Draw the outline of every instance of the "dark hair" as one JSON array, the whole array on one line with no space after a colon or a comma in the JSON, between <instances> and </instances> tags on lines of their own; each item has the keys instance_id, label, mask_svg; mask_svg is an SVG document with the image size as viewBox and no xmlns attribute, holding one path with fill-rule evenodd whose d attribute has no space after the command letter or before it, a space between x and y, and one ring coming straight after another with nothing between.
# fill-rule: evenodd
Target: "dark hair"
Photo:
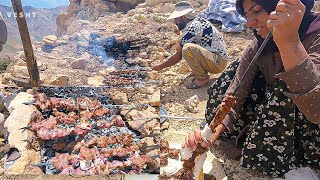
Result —
<instances>
[{"instance_id":1,"label":"dark hair","mask_svg":"<svg viewBox=\"0 0 320 180\"><path fill-rule=\"evenodd\" d=\"M302 41L305 37L307 32L311 24L316 18L316 17L311 11L314 5L314 0L300 0L305 6L306 8L304 16L299 29L299 35ZM261 6L266 12L270 14L273 10L274 11L279 0L252 0L252 2L254 2ZM236 0L236 9L241 16L245 17L245 15L243 7L243 1L245 0ZM268 46L274 51L278 51L277 47L273 41L269 41ZM260 46L264 39L261 36L257 35L256 31L254 29L254 33L258 41L258 46L259 44Z\"/></svg>"},{"instance_id":2,"label":"dark hair","mask_svg":"<svg viewBox=\"0 0 320 180\"><path fill-rule=\"evenodd\" d=\"M251 0L254 2L260 5L266 12L270 14L271 12L275 10L276 6L279 1L280 0ZM300 0L306 7L306 14L309 14L314 5L314 0ZM243 0L236 0L236 9L239 14L245 17L245 15L243 7Z\"/></svg>"}]
</instances>

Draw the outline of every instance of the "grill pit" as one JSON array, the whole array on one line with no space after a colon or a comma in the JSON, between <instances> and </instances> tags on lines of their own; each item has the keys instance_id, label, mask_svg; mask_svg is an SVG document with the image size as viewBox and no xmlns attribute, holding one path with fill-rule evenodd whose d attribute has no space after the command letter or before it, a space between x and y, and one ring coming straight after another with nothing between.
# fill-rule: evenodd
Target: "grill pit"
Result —
<instances>
[{"instance_id":1,"label":"grill pit","mask_svg":"<svg viewBox=\"0 0 320 180\"><path fill-rule=\"evenodd\" d=\"M101 103L104 108L108 108L110 111L109 113L101 116L91 118L85 122L80 118L72 123L58 123L55 127L63 130L72 129L72 133L56 138L43 138L43 136L39 136L39 131L34 131L38 140L42 164L36 165L41 167L44 173L50 175L56 174L77 175L92 175L96 174L100 175L127 174L137 174L156 173L155 170L147 169L146 163L153 158L143 155L140 150L140 143L141 137L129 127L127 123L121 123L112 125L113 122L119 122L113 120L120 117L119 107L112 107L112 102L108 92L110 88L104 87L43 87L32 93L36 94L43 93L49 98L54 98L71 99L76 100L85 96L92 100L96 99ZM56 116L55 110L51 109L42 110L38 108L41 112L44 119ZM76 128L83 123L90 124L90 128L85 128L81 130L87 130L81 135L74 133ZM57 111L68 114L72 111L61 108ZM101 141L103 138L108 140L108 144L103 147ZM107 126L103 128L99 127L99 123L111 124L111 126ZM68 160L66 165L61 164L67 158ZM80 111L75 110L73 113L79 115ZM58 168L60 166L64 168Z\"/></svg>"}]
</instances>

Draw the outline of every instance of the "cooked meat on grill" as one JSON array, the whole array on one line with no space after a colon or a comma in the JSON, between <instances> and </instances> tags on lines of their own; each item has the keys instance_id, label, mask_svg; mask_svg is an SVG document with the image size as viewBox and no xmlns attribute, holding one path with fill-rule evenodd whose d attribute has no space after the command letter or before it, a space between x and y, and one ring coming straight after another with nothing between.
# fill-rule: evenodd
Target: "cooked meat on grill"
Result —
<instances>
[{"instance_id":1,"label":"cooked meat on grill","mask_svg":"<svg viewBox=\"0 0 320 180\"><path fill-rule=\"evenodd\" d=\"M73 166L71 165L69 165L63 169L60 174L61 175L75 175L75 170Z\"/></svg>"},{"instance_id":2,"label":"cooked meat on grill","mask_svg":"<svg viewBox=\"0 0 320 180\"><path fill-rule=\"evenodd\" d=\"M101 117L105 115L108 115L110 112L110 110L104 107L101 107L95 110L94 111L93 118Z\"/></svg>"},{"instance_id":3,"label":"cooked meat on grill","mask_svg":"<svg viewBox=\"0 0 320 180\"><path fill-rule=\"evenodd\" d=\"M113 126L119 127L123 127L125 126L125 122L123 120L121 116L118 115L114 116L110 123L109 123L105 120L103 119L99 119L101 120L97 121L96 126L97 124L98 129L106 129L104 128L108 129L112 127Z\"/></svg>"},{"instance_id":4,"label":"cooked meat on grill","mask_svg":"<svg viewBox=\"0 0 320 180\"><path fill-rule=\"evenodd\" d=\"M115 170L115 169L119 169L123 170L124 168L124 163L120 161L116 160L115 160L111 162L107 161L107 165L106 163L108 169Z\"/></svg>"},{"instance_id":5,"label":"cooked meat on grill","mask_svg":"<svg viewBox=\"0 0 320 180\"><path fill-rule=\"evenodd\" d=\"M103 107L99 100L95 99L93 100L87 97L82 97L77 99L77 104L79 105L79 109L81 110L92 111L96 109L98 109L102 107Z\"/></svg>"},{"instance_id":6,"label":"cooked meat on grill","mask_svg":"<svg viewBox=\"0 0 320 180\"><path fill-rule=\"evenodd\" d=\"M67 114L66 114L62 112L60 112L55 109L54 108L53 113L57 118L59 122L59 124L71 124L75 122L80 118L79 115L78 116L75 112L71 112Z\"/></svg>"},{"instance_id":7,"label":"cooked meat on grill","mask_svg":"<svg viewBox=\"0 0 320 180\"><path fill-rule=\"evenodd\" d=\"M62 170L67 168L69 164L68 160L69 154L66 153L62 154L57 153L56 152L55 157L54 156L51 160L52 165L59 171L63 171Z\"/></svg>"},{"instance_id":8,"label":"cooked meat on grill","mask_svg":"<svg viewBox=\"0 0 320 180\"><path fill-rule=\"evenodd\" d=\"M93 157L93 155L90 149L86 147L81 147L80 152L81 158L82 156L85 160L89 161L92 161Z\"/></svg>"},{"instance_id":9,"label":"cooked meat on grill","mask_svg":"<svg viewBox=\"0 0 320 180\"><path fill-rule=\"evenodd\" d=\"M75 128L75 130L73 132L74 135L84 136L89 133L92 129L92 125L88 123L84 122L82 123L80 122Z\"/></svg>"},{"instance_id":10,"label":"cooked meat on grill","mask_svg":"<svg viewBox=\"0 0 320 180\"><path fill-rule=\"evenodd\" d=\"M119 147L108 150L105 149L101 150L101 155L104 155L102 156L106 158L115 157L126 157L128 155L133 154L133 153L138 151L139 150L139 146L135 145L131 145L133 146L122 148L124 147Z\"/></svg>"},{"instance_id":11,"label":"cooked meat on grill","mask_svg":"<svg viewBox=\"0 0 320 180\"><path fill-rule=\"evenodd\" d=\"M38 122L39 123L33 122L31 124L32 127L30 128L35 131L37 131L41 129L41 128L48 129L52 129L56 126L58 122L57 123L57 118L52 116L50 116L50 118L46 120Z\"/></svg>"},{"instance_id":12,"label":"cooked meat on grill","mask_svg":"<svg viewBox=\"0 0 320 180\"><path fill-rule=\"evenodd\" d=\"M150 157L146 155L142 155L135 153L130 159L130 160L132 163L132 168L135 169L139 170L144 168L146 167L146 163L150 161Z\"/></svg>"},{"instance_id":13,"label":"cooked meat on grill","mask_svg":"<svg viewBox=\"0 0 320 180\"><path fill-rule=\"evenodd\" d=\"M73 133L74 129L75 128L70 128L64 129L57 126L56 126L52 129L41 128L41 129L37 131L37 136L44 140L57 140L57 139L65 137Z\"/></svg>"}]
</instances>

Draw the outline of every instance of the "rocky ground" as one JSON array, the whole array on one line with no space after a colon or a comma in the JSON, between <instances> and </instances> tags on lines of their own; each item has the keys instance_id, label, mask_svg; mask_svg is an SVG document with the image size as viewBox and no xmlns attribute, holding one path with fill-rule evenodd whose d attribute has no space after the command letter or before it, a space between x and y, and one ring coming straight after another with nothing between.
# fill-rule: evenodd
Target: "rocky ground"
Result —
<instances>
[{"instance_id":1,"label":"rocky ground","mask_svg":"<svg viewBox=\"0 0 320 180\"><path fill-rule=\"evenodd\" d=\"M154 64L164 61L169 56L175 52L175 46L179 38L177 31L171 22L166 21L167 14L174 8L173 1L162 1L158 4L152 4L152 0L148 3L142 4L125 14L121 13L109 14L89 20L75 20L68 26L66 34L58 38L54 36L47 37L44 43L34 44L34 50L39 67L42 85L75 86L85 85L96 86L104 85L105 75L115 69L106 64L112 62L115 66L120 67L125 65L122 59L109 60L92 52L92 47L89 42L92 34L100 36L101 38L113 35L120 39L126 39L149 38L151 42L148 47L137 51L133 51L129 52L127 60L135 64L148 70L147 76L146 80L160 80L160 85L145 89L141 88L135 95L129 91L123 91L119 94L127 94L134 103L150 103L154 102L154 98L161 96L161 104L167 111L169 115L179 116L204 117L206 103L208 98L207 93L207 88L203 88L195 90L190 90L185 88L185 83L190 83L190 79L184 79L189 75L190 71L185 61L182 61L173 67L166 69L159 73L150 70ZM11 90L17 88L13 81L13 77L18 78L27 78L28 74L22 51L14 59L8 67L5 73L0 74L0 89L5 95L9 95ZM229 178L234 179L270 179L257 172L245 170L239 166L239 161L234 161L226 158L221 151L217 150L213 153L219 160ZM222 33L227 45L230 62L239 58L244 49L253 38L252 33L243 32L241 33ZM177 121L170 119L165 123L169 132L176 131L187 133L199 128L202 120L195 120ZM206 7L201 1L192 1L199 12ZM220 75L216 74L211 76L212 82ZM161 93L157 90L161 89Z\"/></svg>"}]
</instances>

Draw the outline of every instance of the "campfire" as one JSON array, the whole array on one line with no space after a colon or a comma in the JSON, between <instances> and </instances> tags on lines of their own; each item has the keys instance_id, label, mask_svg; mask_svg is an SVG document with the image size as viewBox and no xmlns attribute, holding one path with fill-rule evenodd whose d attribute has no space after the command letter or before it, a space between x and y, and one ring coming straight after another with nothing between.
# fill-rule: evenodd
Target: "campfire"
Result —
<instances>
[{"instance_id":1,"label":"campfire","mask_svg":"<svg viewBox=\"0 0 320 180\"><path fill-rule=\"evenodd\" d=\"M38 90L31 93L34 99L34 102L28 104L36 107L40 113L34 115L29 125L20 129L22 131L33 131L34 137L22 140L28 142L29 146L40 151L41 163L32 165L42 168L44 174L85 175L137 174L157 173L160 169L150 169L147 164L151 161L160 157L156 156L144 155L142 149L148 148L159 149L161 146L146 147L141 141L145 136L132 129L119 113L119 106L113 105L107 88L77 87L43 87ZM133 109L137 107L141 108L143 106L136 106L124 105ZM12 162L5 162L5 166L8 168ZM157 136L151 134L149 137Z\"/></svg>"}]
</instances>

